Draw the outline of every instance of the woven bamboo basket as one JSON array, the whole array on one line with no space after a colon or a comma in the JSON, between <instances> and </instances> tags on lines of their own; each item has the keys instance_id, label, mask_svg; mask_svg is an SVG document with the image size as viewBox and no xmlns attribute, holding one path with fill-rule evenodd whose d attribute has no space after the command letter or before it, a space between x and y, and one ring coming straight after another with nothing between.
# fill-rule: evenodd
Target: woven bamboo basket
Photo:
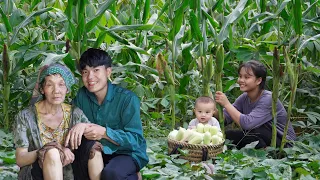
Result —
<instances>
[{"instance_id":1,"label":"woven bamboo basket","mask_svg":"<svg viewBox=\"0 0 320 180\"><path fill-rule=\"evenodd\" d=\"M177 150L178 148L182 150L188 150L188 154L184 156L183 155L179 156L180 158L185 159L189 161L196 162L207 161L205 160L211 159L215 157L219 154L223 152L223 150L224 140L222 143L215 145L209 145L195 144L191 144L184 142L177 141L172 139L168 138L168 154L174 154L179 153Z\"/></svg>"}]
</instances>

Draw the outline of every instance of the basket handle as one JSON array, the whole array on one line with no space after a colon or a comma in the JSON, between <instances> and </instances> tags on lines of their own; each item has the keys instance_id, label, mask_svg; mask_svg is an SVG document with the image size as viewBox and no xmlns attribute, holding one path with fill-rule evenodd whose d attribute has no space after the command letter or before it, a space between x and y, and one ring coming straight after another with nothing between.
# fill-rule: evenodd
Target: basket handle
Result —
<instances>
[{"instance_id":1,"label":"basket handle","mask_svg":"<svg viewBox=\"0 0 320 180\"><path fill-rule=\"evenodd\" d=\"M205 147L203 147L202 150L202 161L206 161L208 158L208 149Z\"/></svg>"},{"instance_id":2,"label":"basket handle","mask_svg":"<svg viewBox=\"0 0 320 180\"><path fill-rule=\"evenodd\" d=\"M184 146L178 144L176 145L175 146L169 154L169 155L176 154L177 154L178 150L178 148L182 149L183 147Z\"/></svg>"}]
</instances>

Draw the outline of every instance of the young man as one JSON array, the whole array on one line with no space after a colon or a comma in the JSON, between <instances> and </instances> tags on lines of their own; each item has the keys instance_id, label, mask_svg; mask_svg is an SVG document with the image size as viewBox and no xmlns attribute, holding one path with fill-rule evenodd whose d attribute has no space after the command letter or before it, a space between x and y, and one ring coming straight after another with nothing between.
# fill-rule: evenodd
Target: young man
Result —
<instances>
[{"instance_id":1,"label":"young man","mask_svg":"<svg viewBox=\"0 0 320 180\"><path fill-rule=\"evenodd\" d=\"M89 124L85 127L74 127L69 135L70 139L69 144L72 149L77 149L87 141L83 139L100 141L103 147L102 151L103 167L101 167L97 161L96 171L102 168L101 179L138 179L137 172L148 163L148 158L146 152L146 142L143 136L143 132L140 117L140 102L137 96L132 92L128 90L112 84L109 80L112 71L111 66L112 61L109 55L104 51L97 49L91 48L82 54L80 61L80 67L84 86L79 90L77 95L74 100L74 104L79 107L93 124ZM85 138L81 138L83 134Z\"/></svg>"}]
</instances>

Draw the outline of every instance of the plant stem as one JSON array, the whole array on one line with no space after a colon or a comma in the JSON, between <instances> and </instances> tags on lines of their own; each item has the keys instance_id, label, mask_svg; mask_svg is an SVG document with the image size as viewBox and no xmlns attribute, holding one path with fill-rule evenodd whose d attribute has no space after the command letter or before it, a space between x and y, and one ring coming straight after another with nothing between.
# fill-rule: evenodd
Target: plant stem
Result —
<instances>
[{"instance_id":1,"label":"plant stem","mask_svg":"<svg viewBox=\"0 0 320 180\"><path fill-rule=\"evenodd\" d=\"M298 80L298 74L299 72L297 70L297 59L298 55L296 50L296 53L295 62L292 69L292 64L290 59L289 58L287 53L285 49L284 51L284 56L285 58L288 71L288 75L289 75L291 91L290 98L288 106L287 115L287 120L284 131L282 139L280 148L280 152L284 150L283 149L285 145L287 140L286 139L287 134L289 125L290 124L290 120L292 113L292 107L294 103L295 99L296 92ZM297 39L300 39L300 35L299 38ZM296 45L297 47L297 42Z\"/></svg>"},{"instance_id":2,"label":"plant stem","mask_svg":"<svg viewBox=\"0 0 320 180\"><path fill-rule=\"evenodd\" d=\"M216 54L216 64L215 75L216 91L222 91L222 79L221 81L222 76L222 72L224 64L224 51L223 44L222 44L218 46ZM224 121L223 110L221 105L217 104L217 108L219 113L219 119L221 130L224 134Z\"/></svg>"},{"instance_id":3,"label":"plant stem","mask_svg":"<svg viewBox=\"0 0 320 180\"><path fill-rule=\"evenodd\" d=\"M274 55L273 62L273 82L272 101L272 114L273 118L272 131L272 136L271 145L272 147L276 147L277 131L276 127L277 123L277 105L279 92L280 74L280 60L278 50L275 46L273 57Z\"/></svg>"},{"instance_id":4,"label":"plant stem","mask_svg":"<svg viewBox=\"0 0 320 180\"><path fill-rule=\"evenodd\" d=\"M9 130L9 123L10 125L9 118L9 107L10 89L9 77L10 75L10 63L8 49L6 44L4 44L3 47L3 59L2 63L3 71L3 88L4 86L3 95L3 112L5 128L7 130Z\"/></svg>"}]
</instances>

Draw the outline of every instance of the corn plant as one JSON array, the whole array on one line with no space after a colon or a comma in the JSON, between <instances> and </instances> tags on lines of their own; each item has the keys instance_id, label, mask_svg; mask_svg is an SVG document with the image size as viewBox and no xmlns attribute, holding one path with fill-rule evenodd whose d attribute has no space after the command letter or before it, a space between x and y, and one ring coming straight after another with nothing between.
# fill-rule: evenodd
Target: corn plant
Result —
<instances>
[{"instance_id":1,"label":"corn plant","mask_svg":"<svg viewBox=\"0 0 320 180\"><path fill-rule=\"evenodd\" d=\"M3 45L2 60L3 76L2 81L3 93L3 102L2 107L4 119L4 126L7 131L10 125L9 111L10 101L11 87L13 83L12 81L15 77L16 73L22 70L19 66L25 66L26 64L30 64L30 62L26 63L25 62L16 60L15 57L18 53L16 52L19 48L19 44L22 44L23 42L19 37L19 33L23 30L37 17L44 13L49 11L54 8L44 8L37 11L33 12L27 16L23 19L19 19L9 18L12 16L17 16L21 11L21 9L17 9L13 1L7 1L3 4L5 9L0 8L1 18L5 28L5 32L1 32L4 34Z\"/></svg>"},{"instance_id":2,"label":"corn plant","mask_svg":"<svg viewBox=\"0 0 320 180\"><path fill-rule=\"evenodd\" d=\"M22 71L24 82L36 70L46 58L49 62L54 59L59 60L63 58L64 62L76 73L75 64L81 53L89 47L103 48L112 56L115 66L128 67L115 75L121 74L123 81L139 80L138 87L144 87L145 91L152 90L156 99L166 99L157 103L155 107L162 107L161 103L168 105L166 101L168 89L165 85L165 78L160 78L157 73L145 70L142 66L154 67L157 54L161 52L171 70L175 85L175 118L190 118L186 114L194 97L208 93L213 81L205 76L210 66L206 66L210 59L211 49L219 44L224 44L225 49L223 87L232 102L240 93L235 86L237 73L236 68L241 61L256 59L265 62L268 67L272 67L272 52L275 46L279 47L289 44L295 44L297 51L289 50L289 57L294 57L293 52L297 52L298 61L304 61L301 68L309 75L318 77L319 42L318 17L319 1L312 0L308 1L253 1L243 0L235 1L209 0L201 1L181 0L159 1L142 0L132 1L117 1L113 0L105 1L77 1L73 0L65 1L39 1L29 0L19 2L14 0L0 2L2 10L0 24L0 52L4 49L3 44L7 44L9 57L12 65L12 72L8 82L16 82L13 76L18 77ZM315 78L309 78L306 83L297 85L305 89L314 94L318 82L313 82ZM9 97L9 102L13 102L22 107L19 97L14 95ZM168 108L157 108L164 117L168 117ZM288 89L282 88L279 97L287 101L282 95L287 93ZM301 106L305 102L299 98L297 106ZM203 62L201 67L196 65L199 58ZM116 77L116 83L122 83L120 78ZM304 67L310 62L314 67ZM313 110L316 110L317 103L313 103ZM17 24L13 19L21 19ZM24 19L28 19L23 24L19 25ZM148 98L141 101L150 102ZM22 12L22 16L14 12ZM148 78L142 78L146 73ZM312 89L307 86L310 82ZM300 97L304 95L298 91ZM124 75L130 76L127 80ZM314 98L308 95L309 100ZM3 101L2 92L0 97ZM21 29L15 33L17 28Z\"/></svg>"},{"instance_id":3,"label":"corn plant","mask_svg":"<svg viewBox=\"0 0 320 180\"><path fill-rule=\"evenodd\" d=\"M295 99L298 81L299 77L298 79L299 72L298 71L298 66L296 63L292 64L287 52L287 51L284 47L284 57L286 64L286 71L288 75L290 84L290 90L291 88L289 102L287 112L288 119L285 126L284 133L282 139L281 145L280 147L280 151L282 151L287 141L286 138L287 133L290 122L290 119L292 115L292 110Z\"/></svg>"},{"instance_id":4,"label":"corn plant","mask_svg":"<svg viewBox=\"0 0 320 180\"><path fill-rule=\"evenodd\" d=\"M159 74L163 74L167 82L168 86L168 90L170 98L171 108L171 118L172 116L171 123L172 129L176 128L175 127L175 90L174 85L175 85L171 68L168 66L167 62L164 58L162 54L158 53L156 61L157 65L157 69L159 73Z\"/></svg>"},{"instance_id":5,"label":"corn plant","mask_svg":"<svg viewBox=\"0 0 320 180\"><path fill-rule=\"evenodd\" d=\"M285 48L284 50L284 56L286 63L288 76L289 76L290 87L291 93L290 91L290 96L288 108L288 119L284 130L284 134L282 138L281 146L280 147L280 151L282 151L286 143L286 137L290 120L290 118L292 114L292 107L294 103L295 99L298 81L298 50L296 51L294 64L292 65L291 61ZM292 0L293 4L292 11L294 24L293 22L293 28L296 34L298 40L302 34L302 6L301 1L297 0ZM295 44L296 46L300 42L296 40Z\"/></svg>"},{"instance_id":6,"label":"corn plant","mask_svg":"<svg viewBox=\"0 0 320 180\"><path fill-rule=\"evenodd\" d=\"M106 10L116 1L114 0L109 0L99 4L97 10L94 6L94 4L84 0L76 1L72 0L68 0L67 6L65 10L65 14L68 20L66 24L67 27L66 32L67 42L70 42L70 46L69 53L71 56L67 56L69 62L73 57L77 65L81 55L88 47L88 38L92 37L89 32L90 32L94 29L95 31L98 24L99 25L102 18L105 14ZM94 47L98 47L101 43L101 39L105 37L107 33L103 33L99 40L95 43Z\"/></svg>"},{"instance_id":7,"label":"corn plant","mask_svg":"<svg viewBox=\"0 0 320 180\"><path fill-rule=\"evenodd\" d=\"M218 46L216 53L216 56L215 77L216 91L222 91L222 75L224 63L224 49L222 44ZM224 134L224 118L222 106L219 104L217 104L217 108L219 112L219 120L221 129Z\"/></svg>"},{"instance_id":8,"label":"corn plant","mask_svg":"<svg viewBox=\"0 0 320 180\"><path fill-rule=\"evenodd\" d=\"M210 57L207 61L204 66L202 75L203 77L203 95L208 96L212 96L212 94L210 88L210 83L214 73L213 66L213 58L211 55ZM203 58L202 56L201 58Z\"/></svg>"},{"instance_id":9,"label":"corn plant","mask_svg":"<svg viewBox=\"0 0 320 180\"><path fill-rule=\"evenodd\" d=\"M9 77L11 69L10 66L10 62L8 53L8 49L6 44L4 44L3 47L3 51L2 55L3 55L2 59L3 75L3 82L2 80L3 86L3 111L5 128L7 131L9 127L9 106L10 90L10 86Z\"/></svg>"},{"instance_id":10,"label":"corn plant","mask_svg":"<svg viewBox=\"0 0 320 180\"><path fill-rule=\"evenodd\" d=\"M274 51L273 56L274 56L272 69L273 78L273 82L272 101L272 115L273 119L272 130L272 136L271 145L272 147L276 147L277 133L276 124L277 126L277 105L279 93L280 74L280 62L279 53L277 48L274 48Z\"/></svg>"}]
</instances>

